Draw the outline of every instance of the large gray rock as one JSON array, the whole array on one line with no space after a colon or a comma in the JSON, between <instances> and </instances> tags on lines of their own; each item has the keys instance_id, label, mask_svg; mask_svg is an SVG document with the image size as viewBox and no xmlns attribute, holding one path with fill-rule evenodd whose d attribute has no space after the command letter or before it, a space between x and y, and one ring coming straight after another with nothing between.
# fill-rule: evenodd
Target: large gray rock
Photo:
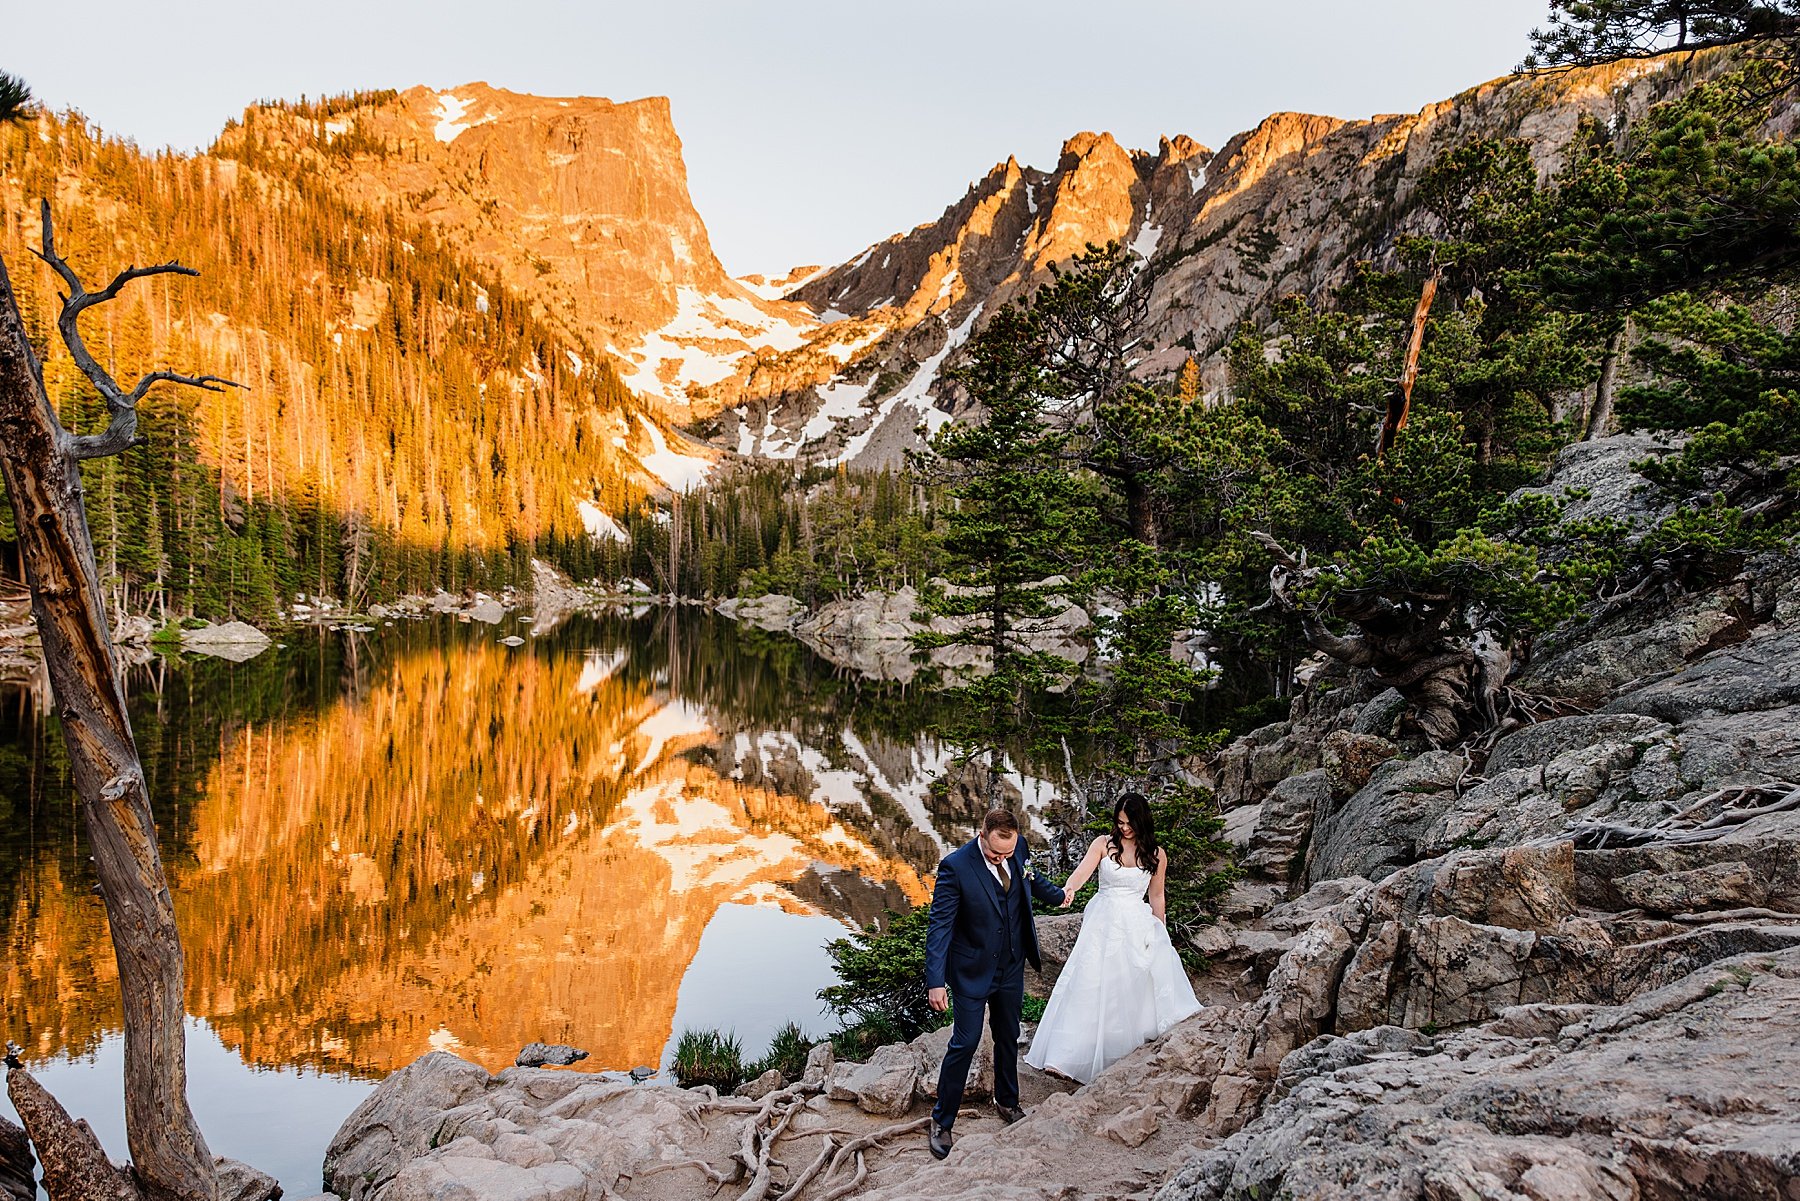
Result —
<instances>
[{"instance_id":1,"label":"large gray rock","mask_svg":"<svg viewBox=\"0 0 1800 1201\"><path fill-rule=\"evenodd\" d=\"M1321 766L1321 744L1335 730L1351 728L1368 700L1367 686L1358 679L1346 679L1342 673L1329 672L1292 698L1288 720L1259 728L1236 739L1219 753L1211 768L1214 787L1221 808L1227 810L1261 802L1275 785L1293 775L1304 773Z\"/></svg>"},{"instance_id":2,"label":"large gray rock","mask_svg":"<svg viewBox=\"0 0 1800 1201\"><path fill-rule=\"evenodd\" d=\"M1353 731L1336 730L1324 738L1320 751L1323 768L1335 798L1348 798L1368 783L1377 767L1399 754L1399 748L1385 737Z\"/></svg>"},{"instance_id":3,"label":"large gray rock","mask_svg":"<svg viewBox=\"0 0 1800 1201\"><path fill-rule=\"evenodd\" d=\"M1636 713L1675 723L1709 714L1737 714L1800 704L1800 628L1785 629L1773 628L1738 646L1705 655L1693 662L1612 700L1602 711L1609 713Z\"/></svg>"},{"instance_id":4,"label":"large gray rock","mask_svg":"<svg viewBox=\"0 0 1800 1201\"><path fill-rule=\"evenodd\" d=\"M563 1044L548 1044L533 1041L522 1048L515 1060L515 1065L523 1067L568 1066L588 1058L590 1052Z\"/></svg>"},{"instance_id":5,"label":"large gray rock","mask_svg":"<svg viewBox=\"0 0 1800 1201\"><path fill-rule=\"evenodd\" d=\"M947 1053L952 1030L947 1026L920 1036L909 1045L918 1062L917 1093L921 1099L935 1100L938 1094L939 1077L944 1057ZM991 1031L985 1027L966 1078L964 1097L972 1102L992 1098L994 1082L994 1045Z\"/></svg>"},{"instance_id":6,"label":"large gray rock","mask_svg":"<svg viewBox=\"0 0 1800 1201\"><path fill-rule=\"evenodd\" d=\"M1027 991L1034 995L1047 997L1054 986L1078 938L1082 920L1082 914L1057 912L1037 916L1036 925L1042 969L1035 971L1027 964Z\"/></svg>"},{"instance_id":7,"label":"large gray rock","mask_svg":"<svg viewBox=\"0 0 1800 1201\"><path fill-rule=\"evenodd\" d=\"M1490 776L1516 769L1533 769L1546 765L1569 751L1579 751L1603 741L1650 742L1666 735L1669 727L1656 719L1634 714L1594 714L1558 718L1526 726L1508 735L1498 743L1487 761L1485 772Z\"/></svg>"},{"instance_id":8,"label":"large gray rock","mask_svg":"<svg viewBox=\"0 0 1800 1201\"><path fill-rule=\"evenodd\" d=\"M218 1201L271 1201L282 1196L282 1187L274 1177L242 1162L225 1157L215 1157L218 1185Z\"/></svg>"},{"instance_id":9,"label":"large gray rock","mask_svg":"<svg viewBox=\"0 0 1800 1201\"><path fill-rule=\"evenodd\" d=\"M364 1201L406 1163L434 1148L444 1115L483 1093L491 1082L488 1072L450 1053L438 1052L426 1055L386 1078L347 1118L327 1148L323 1174L332 1191L347 1201Z\"/></svg>"},{"instance_id":10,"label":"large gray rock","mask_svg":"<svg viewBox=\"0 0 1800 1201\"><path fill-rule=\"evenodd\" d=\"M1306 878L1313 882L1354 875L1377 879L1419 859L1419 843L1436 821L1456 803L1455 786L1467 769L1462 756L1445 751L1427 751L1416 759L1390 759L1375 769L1368 783L1339 805L1320 808L1311 835L1311 844L1306 863Z\"/></svg>"},{"instance_id":11,"label":"large gray rock","mask_svg":"<svg viewBox=\"0 0 1800 1201\"><path fill-rule=\"evenodd\" d=\"M751 598L729 598L715 604L716 611L736 621L772 632L789 633L795 624L806 612L805 603L791 596L773 593Z\"/></svg>"},{"instance_id":12,"label":"large gray rock","mask_svg":"<svg viewBox=\"0 0 1800 1201\"><path fill-rule=\"evenodd\" d=\"M906 1113L913 1103L920 1076L920 1059L912 1048L904 1043L879 1048L866 1063L838 1062L826 1078L825 1091L830 1099L850 1102L866 1113L897 1117Z\"/></svg>"},{"instance_id":13,"label":"large gray rock","mask_svg":"<svg viewBox=\"0 0 1800 1201\"><path fill-rule=\"evenodd\" d=\"M1246 871L1279 882L1293 881L1301 876L1308 845L1320 812L1328 809L1332 801L1332 789L1327 771L1319 769L1286 778L1274 787L1260 805L1256 825L1249 838L1249 851L1240 861Z\"/></svg>"},{"instance_id":14,"label":"large gray rock","mask_svg":"<svg viewBox=\"0 0 1800 1201\"><path fill-rule=\"evenodd\" d=\"M487 598L479 601L467 610L467 616L475 621L490 625L497 624L504 618L505 609L499 600Z\"/></svg>"},{"instance_id":15,"label":"large gray rock","mask_svg":"<svg viewBox=\"0 0 1800 1201\"><path fill-rule=\"evenodd\" d=\"M261 653L271 645L270 636L258 629L239 620L181 631L181 643L183 651L238 662L245 661Z\"/></svg>"},{"instance_id":16,"label":"large gray rock","mask_svg":"<svg viewBox=\"0 0 1800 1201\"><path fill-rule=\"evenodd\" d=\"M1538 494L1566 502L1561 515L1565 522L1605 519L1626 522L1643 531L1675 509L1672 501L1631 468L1634 462L1665 457L1678 451L1685 440L1652 433L1627 433L1569 444L1561 450L1549 471L1547 484L1517 490L1512 499Z\"/></svg>"},{"instance_id":17,"label":"large gray rock","mask_svg":"<svg viewBox=\"0 0 1800 1201\"><path fill-rule=\"evenodd\" d=\"M1341 1040L1308 1044L1282 1063L1283 1095L1242 1131L1198 1155L1160 1190L1156 1201L1244 1201L1256 1197L1292 1196L1317 1201L1438 1201L1451 1198L1530 1198L1536 1201L1642 1201L1646 1198L1740 1199L1789 1197L1800 1167L1800 1046L1788 1034L1800 1021L1800 950L1717 962L1624 1005L1575 1014L1549 1038L1520 1036L1510 1015L1480 1029L1438 1039L1437 1049L1377 1030L1358 1037L1373 1041L1344 1050Z\"/></svg>"}]
</instances>

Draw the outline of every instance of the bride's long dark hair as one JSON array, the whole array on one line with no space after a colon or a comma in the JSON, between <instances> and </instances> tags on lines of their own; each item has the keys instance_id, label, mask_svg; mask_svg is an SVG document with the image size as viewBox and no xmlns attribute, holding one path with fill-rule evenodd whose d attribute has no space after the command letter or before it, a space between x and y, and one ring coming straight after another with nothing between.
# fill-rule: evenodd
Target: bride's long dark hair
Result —
<instances>
[{"instance_id":1,"label":"bride's long dark hair","mask_svg":"<svg viewBox=\"0 0 1800 1201\"><path fill-rule=\"evenodd\" d=\"M1112 858L1122 866L1123 838L1119 816L1122 811L1133 830L1138 865L1154 872L1158 847L1151 808L1146 798L1138 792L1127 792L1120 795L1114 806L1110 840Z\"/></svg>"}]
</instances>

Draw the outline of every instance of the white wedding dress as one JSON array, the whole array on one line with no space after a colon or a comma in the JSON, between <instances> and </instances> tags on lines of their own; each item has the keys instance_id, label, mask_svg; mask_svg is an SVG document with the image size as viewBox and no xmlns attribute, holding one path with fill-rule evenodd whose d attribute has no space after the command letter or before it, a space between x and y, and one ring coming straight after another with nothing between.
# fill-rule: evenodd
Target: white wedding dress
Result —
<instances>
[{"instance_id":1,"label":"white wedding dress","mask_svg":"<svg viewBox=\"0 0 1800 1201\"><path fill-rule=\"evenodd\" d=\"M1163 922L1155 917L1145 897L1153 874L1140 866L1123 867L1107 854L1098 868L1098 892L1086 907L1078 939L1056 983L1025 1060L1039 1069L1052 1069L1083 1083L1091 1081L1102 1069L1201 1008Z\"/></svg>"}]
</instances>

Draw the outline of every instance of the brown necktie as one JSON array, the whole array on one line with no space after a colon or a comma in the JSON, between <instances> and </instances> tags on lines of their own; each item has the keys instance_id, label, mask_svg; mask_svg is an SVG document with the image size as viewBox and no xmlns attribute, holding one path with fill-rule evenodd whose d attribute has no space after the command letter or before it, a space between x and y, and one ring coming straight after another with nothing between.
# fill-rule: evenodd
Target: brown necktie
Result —
<instances>
[{"instance_id":1,"label":"brown necktie","mask_svg":"<svg viewBox=\"0 0 1800 1201\"><path fill-rule=\"evenodd\" d=\"M999 875L1001 887L1003 892L1010 892L1010 875L1005 860L996 865Z\"/></svg>"}]
</instances>

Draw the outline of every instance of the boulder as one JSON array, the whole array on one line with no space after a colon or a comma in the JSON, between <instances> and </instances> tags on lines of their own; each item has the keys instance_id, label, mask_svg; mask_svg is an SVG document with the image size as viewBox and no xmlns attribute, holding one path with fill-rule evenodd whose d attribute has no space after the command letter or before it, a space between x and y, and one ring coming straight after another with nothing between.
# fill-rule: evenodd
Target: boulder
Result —
<instances>
[{"instance_id":1,"label":"boulder","mask_svg":"<svg viewBox=\"0 0 1800 1201\"><path fill-rule=\"evenodd\" d=\"M753 1080L746 1081L735 1090L733 1094L755 1100L759 1100L771 1093L779 1090L787 1084L779 1070L771 1069L761 1074Z\"/></svg>"},{"instance_id":2,"label":"boulder","mask_svg":"<svg viewBox=\"0 0 1800 1201\"><path fill-rule=\"evenodd\" d=\"M149 618L141 615L127 615L117 620L112 632L113 641L118 646L141 647L148 646L159 627Z\"/></svg>"},{"instance_id":3,"label":"boulder","mask_svg":"<svg viewBox=\"0 0 1800 1201\"><path fill-rule=\"evenodd\" d=\"M529 1067L540 1067L548 1065L567 1066L588 1058L589 1052L568 1045L533 1042L522 1048L515 1060L516 1066Z\"/></svg>"},{"instance_id":4,"label":"boulder","mask_svg":"<svg viewBox=\"0 0 1800 1201\"><path fill-rule=\"evenodd\" d=\"M1399 748L1384 737L1351 731L1337 730L1328 735L1321 745L1321 762L1333 796L1338 799L1348 798L1368 783L1376 767L1399 754Z\"/></svg>"},{"instance_id":5,"label":"boulder","mask_svg":"<svg viewBox=\"0 0 1800 1201\"><path fill-rule=\"evenodd\" d=\"M214 1157L218 1181L218 1201L271 1201L282 1196L282 1187L274 1177L247 1164L225 1157Z\"/></svg>"},{"instance_id":6,"label":"boulder","mask_svg":"<svg viewBox=\"0 0 1800 1201\"><path fill-rule=\"evenodd\" d=\"M1800 950L1715 963L1626 1004L1588 1011L1548 1041L1515 1033L1509 1017L1432 1043L1382 1029L1355 1036L1363 1046L1326 1039L1295 1051L1282 1064L1283 1094L1240 1132L1200 1152L1156 1193L1157 1201L1209 1201L1283 1195L1326 1201L1380 1197L1411 1201L1457 1198L1534 1198L1540 1201L1641 1201L1645 1198L1727 1199L1789 1196L1800 1166L1800 1046L1786 1034L1800 1021Z\"/></svg>"},{"instance_id":7,"label":"boulder","mask_svg":"<svg viewBox=\"0 0 1800 1201\"><path fill-rule=\"evenodd\" d=\"M1350 728L1354 734L1391 738L1396 735L1409 703L1397 689L1387 688L1365 703L1357 712Z\"/></svg>"},{"instance_id":8,"label":"boulder","mask_svg":"<svg viewBox=\"0 0 1800 1201\"><path fill-rule=\"evenodd\" d=\"M835 1052L831 1043L827 1041L815 1045L809 1052L801 1083L811 1089L822 1089L835 1066Z\"/></svg>"},{"instance_id":9,"label":"boulder","mask_svg":"<svg viewBox=\"0 0 1800 1201\"><path fill-rule=\"evenodd\" d=\"M1256 825L1249 838L1249 853L1240 861L1245 870L1259 876L1280 882L1291 882L1301 875L1318 814L1328 809L1332 799L1332 788L1327 770L1318 769L1289 777L1276 785L1259 807Z\"/></svg>"},{"instance_id":10,"label":"boulder","mask_svg":"<svg viewBox=\"0 0 1800 1201\"><path fill-rule=\"evenodd\" d=\"M504 617L505 609L500 601L490 598L485 598L480 600L467 610L467 616L476 621L486 624L498 624Z\"/></svg>"},{"instance_id":11,"label":"boulder","mask_svg":"<svg viewBox=\"0 0 1800 1201\"><path fill-rule=\"evenodd\" d=\"M388 1180L406 1163L432 1149L446 1113L482 1095L492 1080L485 1070L445 1051L426 1055L386 1078L346 1119L327 1149L324 1167L325 1182L343 1201L363 1201L373 1194L377 1183Z\"/></svg>"},{"instance_id":12,"label":"boulder","mask_svg":"<svg viewBox=\"0 0 1800 1201\"><path fill-rule=\"evenodd\" d=\"M934 1101L938 1094L938 1082L943 1060L948 1050L952 1029L947 1026L918 1037L909 1045L917 1059L918 1073L916 1090L919 1098ZM983 1100L992 1098L994 1081L994 1046L991 1031L985 1028L968 1072L964 1095L967 1100Z\"/></svg>"},{"instance_id":13,"label":"boulder","mask_svg":"<svg viewBox=\"0 0 1800 1201\"><path fill-rule=\"evenodd\" d=\"M1563 522L1609 519L1635 525L1641 533L1674 509L1672 501L1631 468L1634 462L1663 457L1679 451L1685 439L1660 434L1628 433L1570 443L1560 451L1549 471L1547 484L1519 489L1510 500L1539 495L1564 501Z\"/></svg>"},{"instance_id":14,"label":"boulder","mask_svg":"<svg viewBox=\"0 0 1800 1201\"><path fill-rule=\"evenodd\" d=\"M1712 653L1615 698L1602 709L1608 714L1640 714L1676 724L1702 715L1735 714L1800 705L1800 628L1771 628L1727 653Z\"/></svg>"},{"instance_id":15,"label":"boulder","mask_svg":"<svg viewBox=\"0 0 1800 1201\"><path fill-rule=\"evenodd\" d=\"M1027 964L1027 991L1033 995L1048 997L1078 938L1082 920L1081 913L1055 912L1036 916L1036 928L1040 953L1041 970L1034 971Z\"/></svg>"},{"instance_id":16,"label":"boulder","mask_svg":"<svg viewBox=\"0 0 1800 1201\"><path fill-rule=\"evenodd\" d=\"M895 1117L905 1114L912 1105L920 1076L919 1056L906 1043L880 1047L866 1063L841 1062L834 1065L826 1079L825 1092L831 1099L851 1102L866 1113Z\"/></svg>"},{"instance_id":17,"label":"boulder","mask_svg":"<svg viewBox=\"0 0 1800 1201\"><path fill-rule=\"evenodd\" d=\"M806 612L806 605L795 597L780 594L766 594L762 596L747 598L732 598L718 602L715 607L719 613L741 623L772 632L790 632L795 624Z\"/></svg>"},{"instance_id":18,"label":"boulder","mask_svg":"<svg viewBox=\"0 0 1800 1201\"><path fill-rule=\"evenodd\" d=\"M1456 801L1454 786L1466 773L1466 763L1460 755L1443 751L1427 751L1416 759L1390 759L1376 767L1367 783L1340 804L1319 808L1306 858L1306 879L1313 882L1355 875L1378 879L1418 859L1418 846L1422 837ZM1329 788L1321 773L1320 785Z\"/></svg>"},{"instance_id":19,"label":"boulder","mask_svg":"<svg viewBox=\"0 0 1800 1201\"><path fill-rule=\"evenodd\" d=\"M1290 776L1320 767L1320 745L1331 731L1350 727L1369 697L1364 683L1329 672L1291 699L1288 720L1259 728L1231 742L1216 758L1211 769L1216 796L1222 809L1228 810L1262 801L1274 786Z\"/></svg>"},{"instance_id":20,"label":"boulder","mask_svg":"<svg viewBox=\"0 0 1800 1201\"><path fill-rule=\"evenodd\" d=\"M186 629L181 632L181 645L184 652L205 655L237 662L245 661L261 653L271 645L270 636L258 629L239 620L225 623L209 625L196 629Z\"/></svg>"}]
</instances>

